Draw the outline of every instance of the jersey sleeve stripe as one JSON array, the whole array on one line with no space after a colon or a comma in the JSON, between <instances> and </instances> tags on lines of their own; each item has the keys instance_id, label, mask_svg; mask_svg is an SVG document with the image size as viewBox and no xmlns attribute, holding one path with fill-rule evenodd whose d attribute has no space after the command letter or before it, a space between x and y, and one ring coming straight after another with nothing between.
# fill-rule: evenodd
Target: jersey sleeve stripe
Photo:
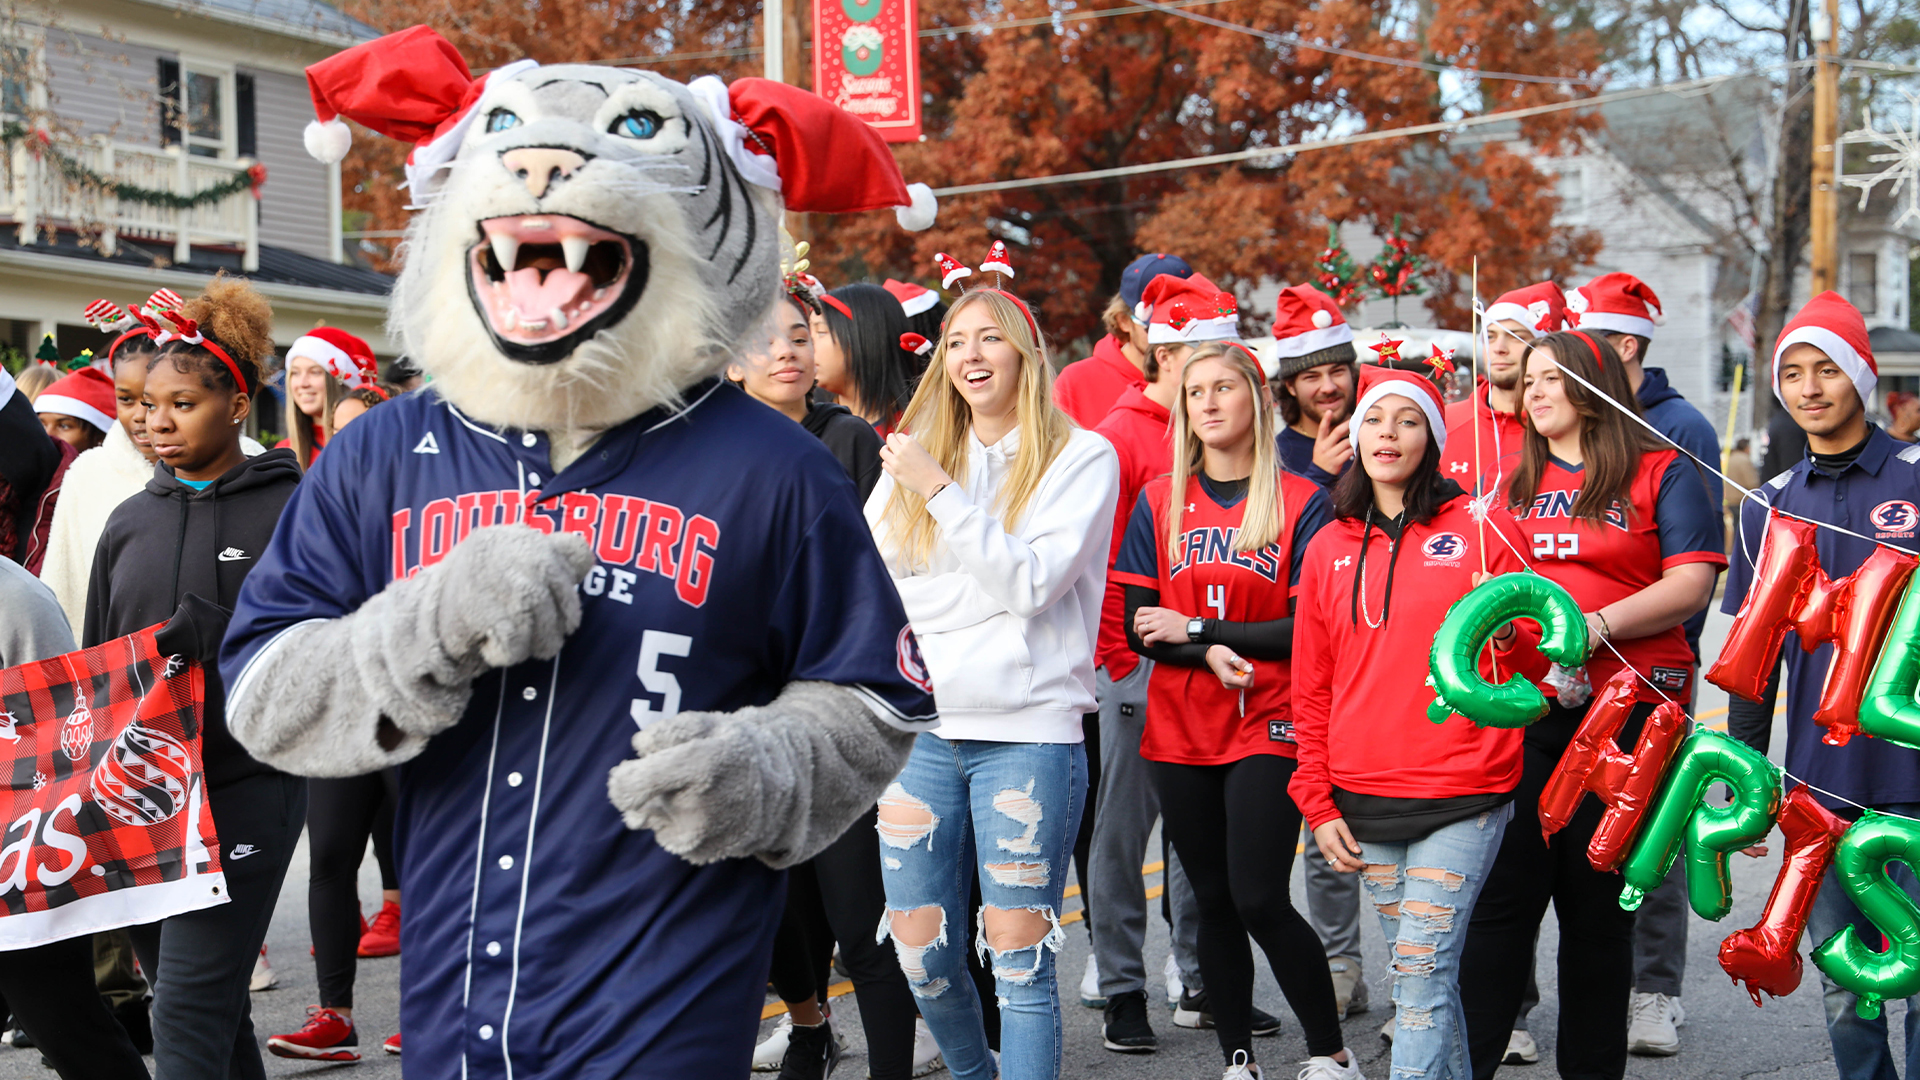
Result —
<instances>
[{"instance_id":1,"label":"jersey sleeve stripe","mask_svg":"<svg viewBox=\"0 0 1920 1080\"><path fill-rule=\"evenodd\" d=\"M1704 563L1726 568L1729 563L1726 556L1717 551L1701 550L1690 552L1683 552L1664 558L1661 565L1662 570L1681 565Z\"/></svg>"},{"instance_id":2,"label":"jersey sleeve stripe","mask_svg":"<svg viewBox=\"0 0 1920 1080\"><path fill-rule=\"evenodd\" d=\"M863 684L847 684L846 688L858 695L879 720L899 730L914 733L933 730L939 726L937 712L910 716L903 713L883 697Z\"/></svg>"},{"instance_id":3,"label":"jersey sleeve stripe","mask_svg":"<svg viewBox=\"0 0 1920 1080\"><path fill-rule=\"evenodd\" d=\"M1126 571L1115 570L1109 573L1109 580L1124 585L1132 585L1155 589L1160 587L1160 580L1155 576L1143 575Z\"/></svg>"}]
</instances>

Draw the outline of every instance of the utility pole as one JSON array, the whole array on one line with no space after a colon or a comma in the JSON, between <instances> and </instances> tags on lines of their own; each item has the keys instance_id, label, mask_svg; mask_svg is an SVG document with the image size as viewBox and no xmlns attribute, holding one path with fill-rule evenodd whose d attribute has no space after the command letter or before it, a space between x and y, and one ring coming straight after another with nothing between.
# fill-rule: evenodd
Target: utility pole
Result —
<instances>
[{"instance_id":1,"label":"utility pole","mask_svg":"<svg viewBox=\"0 0 1920 1080\"><path fill-rule=\"evenodd\" d=\"M1811 28L1816 50L1813 117L1812 176L1810 199L1810 286L1814 296L1838 286L1838 219L1837 210L1838 66L1836 53L1839 25L1837 0L1824 0L1818 11L1812 13Z\"/></svg>"},{"instance_id":2,"label":"utility pole","mask_svg":"<svg viewBox=\"0 0 1920 1080\"><path fill-rule=\"evenodd\" d=\"M785 82L785 61L786 57L785 34L787 27L786 0L764 0L763 65L763 76L772 82Z\"/></svg>"}]
</instances>

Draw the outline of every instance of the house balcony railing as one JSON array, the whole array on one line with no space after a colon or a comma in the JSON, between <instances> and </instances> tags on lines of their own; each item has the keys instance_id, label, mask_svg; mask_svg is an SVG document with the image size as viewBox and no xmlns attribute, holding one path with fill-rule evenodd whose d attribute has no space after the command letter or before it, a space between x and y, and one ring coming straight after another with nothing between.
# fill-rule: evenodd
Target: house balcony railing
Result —
<instances>
[{"instance_id":1,"label":"house balcony railing","mask_svg":"<svg viewBox=\"0 0 1920 1080\"><path fill-rule=\"evenodd\" d=\"M226 161L189 155L178 146L161 149L116 142L101 136L78 141L30 134L4 144L5 168L0 171L0 215L15 224L21 245L37 244L41 231L63 227L98 237L102 252L112 256L122 239L171 242L174 262L189 263L194 246L228 247L240 251L243 270L251 272L258 266L258 201L250 185L239 185L255 164L250 160ZM223 196L182 207L151 198L154 192L189 199L213 189L238 187ZM105 178L122 187L116 189L74 178L78 175ZM146 198L127 197L133 191L148 193Z\"/></svg>"}]
</instances>

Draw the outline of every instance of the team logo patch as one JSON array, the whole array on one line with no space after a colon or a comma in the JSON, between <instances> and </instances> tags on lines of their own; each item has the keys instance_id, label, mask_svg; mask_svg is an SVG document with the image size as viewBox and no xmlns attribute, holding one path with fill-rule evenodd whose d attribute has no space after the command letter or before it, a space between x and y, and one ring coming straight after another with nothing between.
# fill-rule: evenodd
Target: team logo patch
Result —
<instances>
[{"instance_id":1,"label":"team logo patch","mask_svg":"<svg viewBox=\"0 0 1920 1080\"><path fill-rule=\"evenodd\" d=\"M1685 668L1655 666L1650 669L1648 676L1650 683L1664 690L1679 691L1685 690L1691 673Z\"/></svg>"},{"instance_id":2,"label":"team logo patch","mask_svg":"<svg viewBox=\"0 0 1920 1080\"><path fill-rule=\"evenodd\" d=\"M1916 507L1914 503L1903 500L1890 500L1875 506L1870 513L1870 518L1879 536L1898 535L1906 536L1912 535L1920 524L1920 507Z\"/></svg>"},{"instance_id":3,"label":"team logo patch","mask_svg":"<svg viewBox=\"0 0 1920 1080\"><path fill-rule=\"evenodd\" d=\"M1268 734L1270 742L1295 743L1293 722L1289 720L1276 720L1268 721Z\"/></svg>"},{"instance_id":4,"label":"team logo patch","mask_svg":"<svg viewBox=\"0 0 1920 1080\"><path fill-rule=\"evenodd\" d=\"M934 688L911 627L903 627L897 640L898 671L912 684L927 693L934 693Z\"/></svg>"},{"instance_id":5,"label":"team logo patch","mask_svg":"<svg viewBox=\"0 0 1920 1080\"><path fill-rule=\"evenodd\" d=\"M1422 547L1423 553L1427 559L1442 562L1453 562L1459 560L1465 553L1468 547L1465 539L1461 534L1448 532L1436 534L1425 541Z\"/></svg>"}]
</instances>

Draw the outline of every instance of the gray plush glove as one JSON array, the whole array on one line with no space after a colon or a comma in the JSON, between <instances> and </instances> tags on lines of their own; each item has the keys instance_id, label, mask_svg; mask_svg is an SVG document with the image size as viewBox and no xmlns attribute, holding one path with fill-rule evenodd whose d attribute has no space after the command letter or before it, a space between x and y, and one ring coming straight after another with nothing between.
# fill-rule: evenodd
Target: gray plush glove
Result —
<instances>
[{"instance_id":1,"label":"gray plush glove","mask_svg":"<svg viewBox=\"0 0 1920 1080\"><path fill-rule=\"evenodd\" d=\"M594 561L586 541L574 534L546 535L524 525L476 529L439 563L406 580L395 581L349 615L293 628L256 660L227 703L227 722L236 739L258 760L295 774L328 777L359 775L411 759L424 749L427 738L455 724L466 709L472 681L486 670L554 656L582 616L575 587ZM346 657L345 662L317 662L316 657Z\"/></svg>"},{"instance_id":2,"label":"gray plush glove","mask_svg":"<svg viewBox=\"0 0 1920 1080\"><path fill-rule=\"evenodd\" d=\"M632 737L637 757L610 770L608 795L630 828L653 830L661 846L695 864L751 855L778 869L796 864L823 850L871 806L904 765L915 736L882 723L852 690L821 681L790 683L771 704L728 713L686 712L659 721Z\"/></svg>"}]
</instances>

